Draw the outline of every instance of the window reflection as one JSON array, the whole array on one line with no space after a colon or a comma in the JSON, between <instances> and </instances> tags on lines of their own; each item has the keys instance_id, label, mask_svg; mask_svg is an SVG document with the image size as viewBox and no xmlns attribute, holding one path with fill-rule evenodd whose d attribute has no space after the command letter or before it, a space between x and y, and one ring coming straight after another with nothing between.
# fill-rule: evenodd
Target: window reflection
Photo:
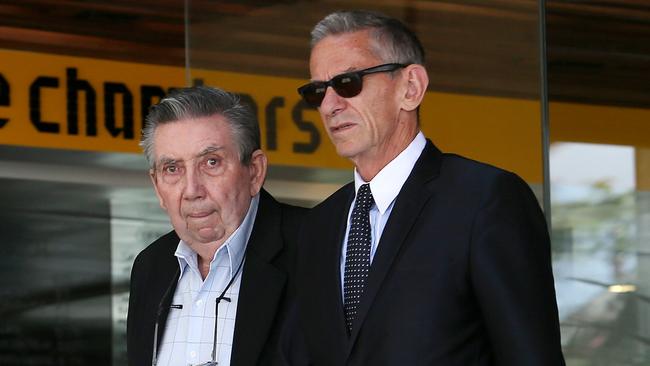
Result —
<instances>
[{"instance_id":1,"label":"window reflection","mask_svg":"<svg viewBox=\"0 0 650 366\"><path fill-rule=\"evenodd\" d=\"M634 365L647 364L650 339L645 325L650 302L646 283L650 278L643 268L647 261L648 243L641 240L644 229L639 223L639 217L648 199L648 192L641 192L636 189L637 170L634 147L583 143L554 143L550 150L552 219L554 255L554 268L564 347L568 365Z\"/></svg>"}]
</instances>

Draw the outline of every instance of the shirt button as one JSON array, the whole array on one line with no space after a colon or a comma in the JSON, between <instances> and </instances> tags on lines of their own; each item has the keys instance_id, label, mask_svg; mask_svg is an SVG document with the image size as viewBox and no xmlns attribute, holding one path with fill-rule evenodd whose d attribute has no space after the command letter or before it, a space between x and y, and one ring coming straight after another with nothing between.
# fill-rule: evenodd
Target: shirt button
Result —
<instances>
[{"instance_id":1,"label":"shirt button","mask_svg":"<svg viewBox=\"0 0 650 366\"><path fill-rule=\"evenodd\" d=\"M195 351L191 351L190 354L191 357L194 358L196 357L196 353Z\"/></svg>"},{"instance_id":2,"label":"shirt button","mask_svg":"<svg viewBox=\"0 0 650 366\"><path fill-rule=\"evenodd\" d=\"M196 301L196 305L198 306L202 305L203 301L204 300L200 299Z\"/></svg>"}]
</instances>

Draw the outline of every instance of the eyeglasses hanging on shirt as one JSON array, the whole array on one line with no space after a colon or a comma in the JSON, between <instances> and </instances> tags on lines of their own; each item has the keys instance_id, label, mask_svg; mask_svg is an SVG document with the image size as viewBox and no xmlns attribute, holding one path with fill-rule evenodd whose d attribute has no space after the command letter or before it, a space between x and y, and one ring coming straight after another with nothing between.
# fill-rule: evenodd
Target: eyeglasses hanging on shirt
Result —
<instances>
[{"instance_id":1,"label":"eyeglasses hanging on shirt","mask_svg":"<svg viewBox=\"0 0 650 366\"><path fill-rule=\"evenodd\" d=\"M239 274L243 265L245 258L245 253L235 272L221 293L216 299L215 306L215 318L213 342L213 346L211 354L211 360L200 364L190 365L191 366L214 366L219 364L216 360L218 320L218 308L221 301L231 302L230 298L224 296ZM172 288L174 288L178 279L177 275L180 275L180 267L177 272L162 298L159 305L154 328L153 345L152 366L157 366L158 333L160 316L165 309L164 303L166 298L170 295ZM177 305L173 304L168 307L171 309L182 309L183 305Z\"/></svg>"}]
</instances>

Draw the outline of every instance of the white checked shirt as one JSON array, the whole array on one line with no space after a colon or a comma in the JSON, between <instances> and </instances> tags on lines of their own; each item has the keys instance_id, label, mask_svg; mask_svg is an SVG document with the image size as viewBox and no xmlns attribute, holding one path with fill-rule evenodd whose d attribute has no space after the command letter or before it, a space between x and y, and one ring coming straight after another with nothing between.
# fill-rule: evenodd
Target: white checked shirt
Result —
<instances>
[{"instance_id":1,"label":"white checked shirt","mask_svg":"<svg viewBox=\"0 0 650 366\"><path fill-rule=\"evenodd\" d=\"M158 366L181 366L199 364L211 360L214 334L216 299L227 285L243 259L249 237L251 233L259 201L259 194L251 200L248 212L242 223L237 229L216 252L210 266L209 274L203 281L198 268L197 255L186 243L181 240L175 253L180 267L180 276L171 305L182 305L182 309L171 308L168 317L158 355ZM218 314L216 359L219 365L230 365L231 354L240 285L243 270L242 269L224 296L230 298L232 302L220 301Z\"/></svg>"},{"instance_id":2,"label":"white checked shirt","mask_svg":"<svg viewBox=\"0 0 650 366\"><path fill-rule=\"evenodd\" d=\"M426 140L422 132L419 132L411 143L397 156L382 169L370 182L365 182L355 169L354 173L355 189L355 197L361 185L369 183L375 203L369 211L371 231L371 247L370 258L371 264L377 249L382 233L390 215L396 198L411 172L415 164L422 152L426 144ZM351 221L352 208L354 207L355 200L352 201L348 214L346 233L343 242L340 266L341 286L341 293L344 298L343 289L347 244Z\"/></svg>"}]
</instances>

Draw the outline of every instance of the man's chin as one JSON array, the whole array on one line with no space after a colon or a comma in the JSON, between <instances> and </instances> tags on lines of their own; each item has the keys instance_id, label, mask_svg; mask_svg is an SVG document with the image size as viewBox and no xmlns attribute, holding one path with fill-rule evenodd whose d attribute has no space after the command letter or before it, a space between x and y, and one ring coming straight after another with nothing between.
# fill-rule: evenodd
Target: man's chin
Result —
<instances>
[{"instance_id":1,"label":"man's chin","mask_svg":"<svg viewBox=\"0 0 650 366\"><path fill-rule=\"evenodd\" d=\"M188 244L192 246L203 246L212 245L219 242L223 239L223 231L220 231L214 228L200 228L202 229L188 230L184 236L187 236L188 240L181 238Z\"/></svg>"},{"instance_id":2,"label":"man's chin","mask_svg":"<svg viewBox=\"0 0 650 366\"><path fill-rule=\"evenodd\" d=\"M342 157L350 159L356 155L357 149L353 144L349 142L344 142L346 143L341 142L341 143L335 145L337 154Z\"/></svg>"},{"instance_id":3,"label":"man's chin","mask_svg":"<svg viewBox=\"0 0 650 366\"><path fill-rule=\"evenodd\" d=\"M201 243L208 244L216 242L223 238L223 232L220 231L213 228L206 228L195 231L194 236L199 239Z\"/></svg>"}]
</instances>

